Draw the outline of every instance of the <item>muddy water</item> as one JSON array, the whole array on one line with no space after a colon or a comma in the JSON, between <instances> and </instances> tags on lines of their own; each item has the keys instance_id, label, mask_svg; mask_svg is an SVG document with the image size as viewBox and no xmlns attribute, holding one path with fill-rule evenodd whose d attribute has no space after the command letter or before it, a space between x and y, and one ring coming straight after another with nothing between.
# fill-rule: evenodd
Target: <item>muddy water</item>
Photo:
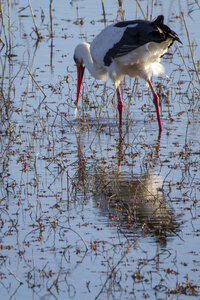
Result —
<instances>
[{"instance_id":1,"label":"muddy water","mask_svg":"<svg viewBox=\"0 0 200 300\"><path fill-rule=\"evenodd\" d=\"M156 1L152 7L148 1L142 1L140 5L133 1L126 1L121 9L118 1L104 1L104 16L101 1L84 1L54 2L49 10L49 3L31 3L40 39L36 35L30 9L25 1L15 1L10 8L10 34L8 28L8 12L7 1L2 3L6 37L1 30L2 41L6 44L1 53L1 180L0 237L1 286L0 293L2 299L54 299L166 299L199 298L199 247L200 181L199 158L200 154L199 85L199 54L197 46L199 39L199 2ZM119 135L115 92L111 81L105 84L93 80L87 72L79 105L79 118L75 120L76 72L72 57L75 45L82 40L91 41L98 32L111 22L122 19L143 18L148 12L148 17L164 13L166 21L179 35L184 46L174 45L162 60L166 70L165 76L153 79L154 85L160 96L162 116L163 132L159 139L156 117L150 91L141 80L126 79L123 83L124 115L122 139ZM180 11L184 11L185 23ZM186 32L186 26L189 33L189 41Z\"/></svg>"}]
</instances>

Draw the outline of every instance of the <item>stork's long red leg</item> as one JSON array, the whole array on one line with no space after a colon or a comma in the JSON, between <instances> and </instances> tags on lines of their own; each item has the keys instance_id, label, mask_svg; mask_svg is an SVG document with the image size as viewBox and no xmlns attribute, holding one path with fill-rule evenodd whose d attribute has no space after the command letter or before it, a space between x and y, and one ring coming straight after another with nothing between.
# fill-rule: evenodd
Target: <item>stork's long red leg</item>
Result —
<instances>
[{"instance_id":1,"label":"stork's long red leg","mask_svg":"<svg viewBox=\"0 0 200 300\"><path fill-rule=\"evenodd\" d=\"M121 98L121 95L119 87L116 88L117 92L118 104L119 118L119 125L121 129L122 126L122 120L123 106L123 102Z\"/></svg>"},{"instance_id":2,"label":"stork's long red leg","mask_svg":"<svg viewBox=\"0 0 200 300\"><path fill-rule=\"evenodd\" d=\"M158 123L159 127L159 131L161 132L162 131L162 127L160 115L159 108L159 98L154 89L152 84L150 80L147 81L150 87L153 94L153 102L155 106L156 110Z\"/></svg>"}]
</instances>

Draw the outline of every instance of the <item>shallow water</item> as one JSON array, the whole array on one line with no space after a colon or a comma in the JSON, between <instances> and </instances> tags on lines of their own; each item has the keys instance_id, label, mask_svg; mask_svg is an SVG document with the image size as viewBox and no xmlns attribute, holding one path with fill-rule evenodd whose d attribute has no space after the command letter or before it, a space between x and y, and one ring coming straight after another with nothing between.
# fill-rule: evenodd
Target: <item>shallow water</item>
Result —
<instances>
[{"instance_id":1,"label":"shallow water","mask_svg":"<svg viewBox=\"0 0 200 300\"><path fill-rule=\"evenodd\" d=\"M65 299L69 298L76 299L182 299L199 297L200 264L199 255L200 176L199 163L200 148L199 83L195 67L199 70L199 55L197 47L199 39L199 11L198 2L155 1L152 11L149 1L142 1L140 8L135 1L126 1L121 11L117 1L109 0L104 2L105 18L102 13L102 1L86 1L52 2L52 23L53 35L50 35L51 23L49 12L49 2L31 3L38 29L43 38L39 42L33 28L33 21L26 1L13 2L10 9L12 51L6 57L6 45L1 51L1 179L0 238L1 286L0 295L2 299ZM158 128L151 93L142 80L124 79L122 96L124 100L123 139L119 138L116 95L111 81L106 84L93 80L87 72L79 105L79 118L75 119L76 72L73 60L74 46L82 40L90 41L106 25L119 19L143 18L148 6L148 17L164 13L166 22L178 33L183 45L174 45L162 60L167 72L161 77L152 79L160 96L163 130L161 138L158 137ZM184 13L195 63L194 67L181 11ZM4 22L8 24L7 3L3 2ZM5 36L1 33L1 38L5 43ZM6 29L6 36L9 41L9 33Z\"/></svg>"}]
</instances>

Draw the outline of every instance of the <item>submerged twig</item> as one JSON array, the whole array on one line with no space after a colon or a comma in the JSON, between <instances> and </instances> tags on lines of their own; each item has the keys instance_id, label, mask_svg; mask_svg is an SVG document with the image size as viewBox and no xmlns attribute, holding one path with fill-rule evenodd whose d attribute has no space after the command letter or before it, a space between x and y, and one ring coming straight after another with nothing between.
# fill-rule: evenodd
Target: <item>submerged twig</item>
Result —
<instances>
[{"instance_id":1,"label":"submerged twig","mask_svg":"<svg viewBox=\"0 0 200 300\"><path fill-rule=\"evenodd\" d=\"M43 90L38 83L34 78L30 71L29 71L27 67L27 71L28 73L31 77L34 82L40 90L44 96L45 99L46 97L46 95Z\"/></svg>"},{"instance_id":2,"label":"submerged twig","mask_svg":"<svg viewBox=\"0 0 200 300\"><path fill-rule=\"evenodd\" d=\"M85 247L87 253L88 249L89 250L88 246L86 242L83 238L77 231L70 227L67 227L59 225L57 226L60 227L60 228L74 232L82 241Z\"/></svg>"},{"instance_id":3,"label":"submerged twig","mask_svg":"<svg viewBox=\"0 0 200 300\"><path fill-rule=\"evenodd\" d=\"M102 293L105 287L109 280L113 277L115 277L116 271L115 271L117 267L121 264L127 253L126 252L125 250L124 252L120 259L116 264L116 265L111 268L110 272L107 277L104 283L101 288L101 289L95 298L95 300L97 300Z\"/></svg>"},{"instance_id":4,"label":"submerged twig","mask_svg":"<svg viewBox=\"0 0 200 300\"><path fill-rule=\"evenodd\" d=\"M14 274L14 272L10 270L8 266L5 264L5 267L10 274L20 283L21 286L23 283L17 276L18 275Z\"/></svg>"}]
</instances>

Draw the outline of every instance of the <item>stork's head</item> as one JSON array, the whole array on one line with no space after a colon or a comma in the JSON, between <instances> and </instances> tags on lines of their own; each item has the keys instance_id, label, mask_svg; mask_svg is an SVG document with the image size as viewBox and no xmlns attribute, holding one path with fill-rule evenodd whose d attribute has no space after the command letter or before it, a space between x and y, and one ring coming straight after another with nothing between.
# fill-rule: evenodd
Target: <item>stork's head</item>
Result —
<instances>
[{"instance_id":1,"label":"stork's head","mask_svg":"<svg viewBox=\"0 0 200 300\"><path fill-rule=\"evenodd\" d=\"M81 51L81 47L79 43L75 49L73 57L77 67L77 95L76 102L76 106L77 108L78 104L80 93L83 77L85 68L85 63L84 65Z\"/></svg>"}]
</instances>

